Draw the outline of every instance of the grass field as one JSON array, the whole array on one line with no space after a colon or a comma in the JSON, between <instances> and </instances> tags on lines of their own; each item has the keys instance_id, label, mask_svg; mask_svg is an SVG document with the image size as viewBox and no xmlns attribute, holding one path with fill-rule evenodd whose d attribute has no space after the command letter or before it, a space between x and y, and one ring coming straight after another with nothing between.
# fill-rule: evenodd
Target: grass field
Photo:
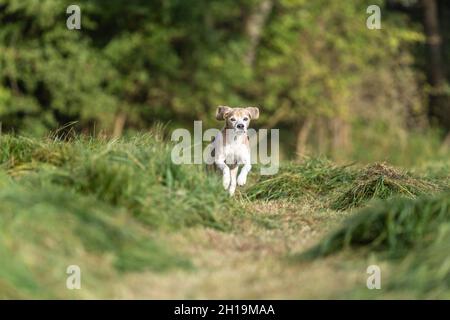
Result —
<instances>
[{"instance_id":1,"label":"grass field","mask_svg":"<svg viewBox=\"0 0 450 320\"><path fill-rule=\"evenodd\" d=\"M219 177L207 173L202 166L176 166L170 160L171 147L156 129L151 133L112 141L79 137L63 140L53 137L38 139L7 135L0 136L0 298L280 298L290 299L305 298L450 298L450 194L449 163L432 163L407 171L385 163L340 165L323 158L307 159L301 163L284 163L276 176L259 177L254 169L246 188L232 198L222 189ZM382 290L370 290L366 288L367 266L379 265L382 272ZM68 291L66 267L77 264L81 269L82 289Z\"/></svg>"}]
</instances>

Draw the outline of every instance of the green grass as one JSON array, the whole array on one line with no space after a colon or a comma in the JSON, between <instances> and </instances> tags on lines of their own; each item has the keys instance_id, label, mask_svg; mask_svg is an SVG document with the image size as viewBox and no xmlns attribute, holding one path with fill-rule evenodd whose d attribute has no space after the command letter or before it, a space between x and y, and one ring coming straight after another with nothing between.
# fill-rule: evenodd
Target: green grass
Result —
<instances>
[{"instance_id":1,"label":"green grass","mask_svg":"<svg viewBox=\"0 0 450 320\"><path fill-rule=\"evenodd\" d=\"M127 276L146 272L165 274L175 271L195 272L193 257L173 244L174 235L183 234L180 241L196 242L195 236L186 238L186 234L193 232L221 245L220 239L235 238L245 244L242 248L258 247L259 236L270 249L270 238L279 236L286 224L307 234L306 226L313 232L317 222L311 216L319 214L323 225L330 221L352 213L357 208L348 221L313 248L300 256L304 258L318 258L346 249L362 248L354 255L362 259L361 253L373 252L394 263L402 275L390 281L387 287L390 291L414 290L419 297L448 297L449 262L447 257L450 223L449 177L447 164L430 165L410 173L384 164L375 164L364 167L356 165L339 165L325 159L308 159L301 163L283 164L278 175L259 177L235 198L230 198L221 185L220 177L209 173L201 166L189 165L177 166L170 161L171 143L163 140L159 130L116 140L107 140L72 136L61 139L53 136L43 140L9 135L0 136L0 288L0 298L72 298L74 293L65 288L66 267L73 264L79 265L84 273L83 286L89 289L74 297L114 296L114 286ZM279 261L282 240L278 239L270 259ZM228 242L228 250L236 248Z\"/></svg>"},{"instance_id":2,"label":"green grass","mask_svg":"<svg viewBox=\"0 0 450 320\"><path fill-rule=\"evenodd\" d=\"M0 137L0 258L0 297L55 297L60 290L54 287L65 283L65 268L71 264L79 264L92 269L92 261L96 261L105 267L92 273L99 279L113 277L115 273L134 272L149 270L160 272L176 268L192 268L190 261L156 237L155 231L168 230L201 226L223 230L230 230L230 221L236 210L236 205L222 188L219 177L209 175L199 166L175 166L170 160L171 144L162 141L156 132L121 140L107 141L79 137L65 142L55 139L37 140L24 137L4 135ZM93 277L86 283L94 285L97 281Z\"/></svg>"},{"instance_id":3,"label":"green grass","mask_svg":"<svg viewBox=\"0 0 450 320\"><path fill-rule=\"evenodd\" d=\"M448 188L448 179L440 175L427 177L411 174L383 163L377 163L360 168L355 165L337 165L326 159L319 158L317 159L308 159L301 163L291 163L283 166L277 176L261 177L246 190L246 194L251 201L256 199L273 200L286 199L292 201L296 201L306 196L323 199L324 204L334 210L340 211L363 206L373 199L387 199L393 196L400 195L411 198L426 194L439 192Z\"/></svg>"},{"instance_id":4,"label":"green grass","mask_svg":"<svg viewBox=\"0 0 450 320\"><path fill-rule=\"evenodd\" d=\"M8 284L15 288L20 288L33 296L39 297L43 293L49 291L46 282L53 282L60 277L62 285L65 274L61 272L70 264L85 265L89 254L104 262L108 261L113 269L119 272L138 271L147 269L161 271L176 267L189 267L189 261L166 247L164 243L158 241L140 225L128 217L126 212L102 203L92 197L82 196L59 187L52 188L51 192L44 189L39 190L16 186L12 186L0 191L0 228L2 236L0 243L0 258L2 262L0 272L3 284Z\"/></svg>"},{"instance_id":5,"label":"green grass","mask_svg":"<svg viewBox=\"0 0 450 320\"><path fill-rule=\"evenodd\" d=\"M347 212L355 208L362 208L344 222L342 226L319 242L316 246L306 252L294 255L294 261L307 261L320 258L340 251L358 248L358 252L352 254L358 257L362 254L375 253L381 259L393 262L395 275L383 286L387 289L382 293L400 296L407 294L420 298L445 298L450 296L450 261L448 256L450 235L450 211L449 176L447 164L431 164L413 174L390 166L385 163L375 163L361 168L356 165L348 166L339 166L323 159L310 159L300 164L291 164L283 168L278 176L272 177L262 177L253 185L248 188L247 194L250 199L276 200L283 199L302 205L307 198L319 199L323 204L324 209ZM374 298L373 294L368 294L367 289L356 289L346 294L350 298Z\"/></svg>"},{"instance_id":6,"label":"green grass","mask_svg":"<svg viewBox=\"0 0 450 320\"><path fill-rule=\"evenodd\" d=\"M417 298L424 299L450 299L450 257L449 253L450 249L450 223L446 223L435 229L436 234L432 243L424 250L409 255L396 270L397 277L393 277L387 287L388 290L401 293L414 292Z\"/></svg>"},{"instance_id":7,"label":"green grass","mask_svg":"<svg viewBox=\"0 0 450 320\"><path fill-rule=\"evenodd\" d=\"M450 298L450 259L448 254L450 249L450 194L444 193L433 197L424 197L417 199L395 198L385 202L379 201L370 206L359 211L344 222L342 226L319 242L319 244L296 257L302 260L317 259L344 250L359 248L368 253L374 253L382 260L387 259L396 263L391 277L385 287L387 291L400 295L408 292L418 298ZM359 298L368 296L366 291L357 290L349 296Z\"/></svg>"},{"instance_id":8,"label":"green grass","mask_svg":"<svg viewBox=\"0 0 450 320\"><path fill-rule=\"evenodd\" d=\"M370 206L359 211L353 215L336 231L323 240L318 246L308 251L307 255L313 257L326 255L343 249L347 247L363 247L378 250L386 250L394 254L400 254L415 245L420 246L428 245L428 236L442 224L450 222L450 195L445 193L432 198L423 198L415 200L404 198L395 198L385 202L379 201Z\"/></svg>"},{"instance_id":9,"label":"green grass","mask_svg":"<svg viewBox=\"0 0 450 320\"><path fill-rule=\"evenodd\" d=\"M82 138L68 142L50 140L41 142L19 137L3 136L0 141L1 149L0 153L1 165L9 174L24 184L50 188L55 185L67 188L81 194L94 196L100 201L115 206L124 207L142 222L156 228L177 228L185 226L202 225L222 229L229 227L227 220L221 212L228 212L231 205L229 198L223 191L217 178L205 174L202 167L193 165L183 166L174 165L170 160L170 144L159 141L157 136L151 134L138 136L125 140L105 141Z\"/></svg>"}]
</instances>

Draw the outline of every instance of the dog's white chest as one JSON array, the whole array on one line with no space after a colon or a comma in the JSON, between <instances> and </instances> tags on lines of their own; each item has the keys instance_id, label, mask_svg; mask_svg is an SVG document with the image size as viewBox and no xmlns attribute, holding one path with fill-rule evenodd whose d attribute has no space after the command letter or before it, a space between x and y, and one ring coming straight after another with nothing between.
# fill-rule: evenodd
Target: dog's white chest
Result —
<instances>
[{"instance_id":1,"label":"dog's white chest","mask_svg":"<svg viewBox=\"0 0 450 320\"><path fill-rule=\"evenodd\" d=\"M234 142L234 141L231 143L226 145L224 149L225 158L225 162L228 164L240 164L245 163L249 156L249 151L247 145L244 144L239 142Z\"/></svg>"}]
</instances>

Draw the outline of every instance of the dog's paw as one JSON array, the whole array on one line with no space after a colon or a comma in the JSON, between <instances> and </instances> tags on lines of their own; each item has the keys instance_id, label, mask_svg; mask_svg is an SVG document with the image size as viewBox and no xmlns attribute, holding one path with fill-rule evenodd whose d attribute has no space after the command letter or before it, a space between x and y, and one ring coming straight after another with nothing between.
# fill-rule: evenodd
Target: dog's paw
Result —
<instances>
[{"instance_id":1,"label":"dog's paw","mask_svg":"<svg viewBox=\"0 0 450 320\"><path fill-rule=\"evenodd\" d=\"M245 175L239 175L237 179L237 184L240 186L242 186L246 184L247 176Z\"/></svg>"},{"instance_id":2,"label":"dog's paw","mask_svg":"<svg viewBox=\"0 0 450 320\"><path fill-rule=\"evenodd\" d=\"M226 191L229 188L231 179L229 171L228 173L224 173L223 176L223 186Z\"/></svg>"}]
</instances>

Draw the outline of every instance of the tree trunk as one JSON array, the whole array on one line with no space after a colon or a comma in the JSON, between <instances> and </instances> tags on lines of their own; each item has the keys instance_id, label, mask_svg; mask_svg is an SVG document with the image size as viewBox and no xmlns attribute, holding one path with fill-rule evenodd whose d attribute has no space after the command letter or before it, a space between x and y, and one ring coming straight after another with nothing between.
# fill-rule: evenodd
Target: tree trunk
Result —
<instances>
[{"instance_id":1,"label":"tree trunk","mask_svg":"<svg viewBox=\"0 0 450 320\"><path fill-rule=\"evenodd\" d=\"M113 137L116 138L122 137L123 131L127 117L126 113L119 111L115 117L113 133Z\"/></svg>"},{"instance_id":2,"label":"tree trunk","mask_svg":"<svg viewBox=\"0 0 450 320\"><path fill-rule=\"evenodd\" d=\"M259 44L264 26L273 6L273 0L262 0L256 8L252 13L247 20L246 27L246 32L249 38L250 43L249 48L246 54L245 59L245 63L251 66L254 64L256 53L257 48Z\"/></svg>"},{"instance_id":3,"label":"tree trunk","mask_svg":"<svg viewBox=\"0 0 450 320\"><path fill-rule=\"evenodd\" d=\"M328 150L329 135L328 132L329 132L328 123L326 119L324 118L318 118L316 122L315 135L315 136L317 140L317 150L320 156L321 156L325 155Z\"/></svg>"},{"instance_id":4,"label":"tree trunk","mask_svg":"<svg viewBox=\"0 0 450 320\"><path fill-rule=\"evenodd\" d=\"M350 127L349 123L344 120L339 118L331 119L332 143L332 149L331 151L337 158L345 152L348 152L351 147L350 142Z\"/></svg>"},{"instance_id":5,"label":"tree trunk","mask_svg":"<svg viewBox=\"0 0 450 320\"><path fill-rule=\"evenodd\" d=\"M432 122L436 122L444 127L447 131L450 130L450 98L445 92L445 67L442 61L442 41L439 29L439 22L437 4L437 0L422 0L421 2L424 12L424 18L423 22L427 40L428 54L428 81L432 88L429 97L429 117Z\"/></svg>"},{"instance_id":6,"label":"tree trunk","mask_svg":"<svg viewBox=\"0 0 450 320\"><path fill-rule=\"evenodd\" d=\"M296 150L296 154L297 158L301 158L306 152L306 146L308 137L312 127L313 121L309 118L307 118L304 123L299 130L297 134Z\"/></svg>"}]
</instances>

